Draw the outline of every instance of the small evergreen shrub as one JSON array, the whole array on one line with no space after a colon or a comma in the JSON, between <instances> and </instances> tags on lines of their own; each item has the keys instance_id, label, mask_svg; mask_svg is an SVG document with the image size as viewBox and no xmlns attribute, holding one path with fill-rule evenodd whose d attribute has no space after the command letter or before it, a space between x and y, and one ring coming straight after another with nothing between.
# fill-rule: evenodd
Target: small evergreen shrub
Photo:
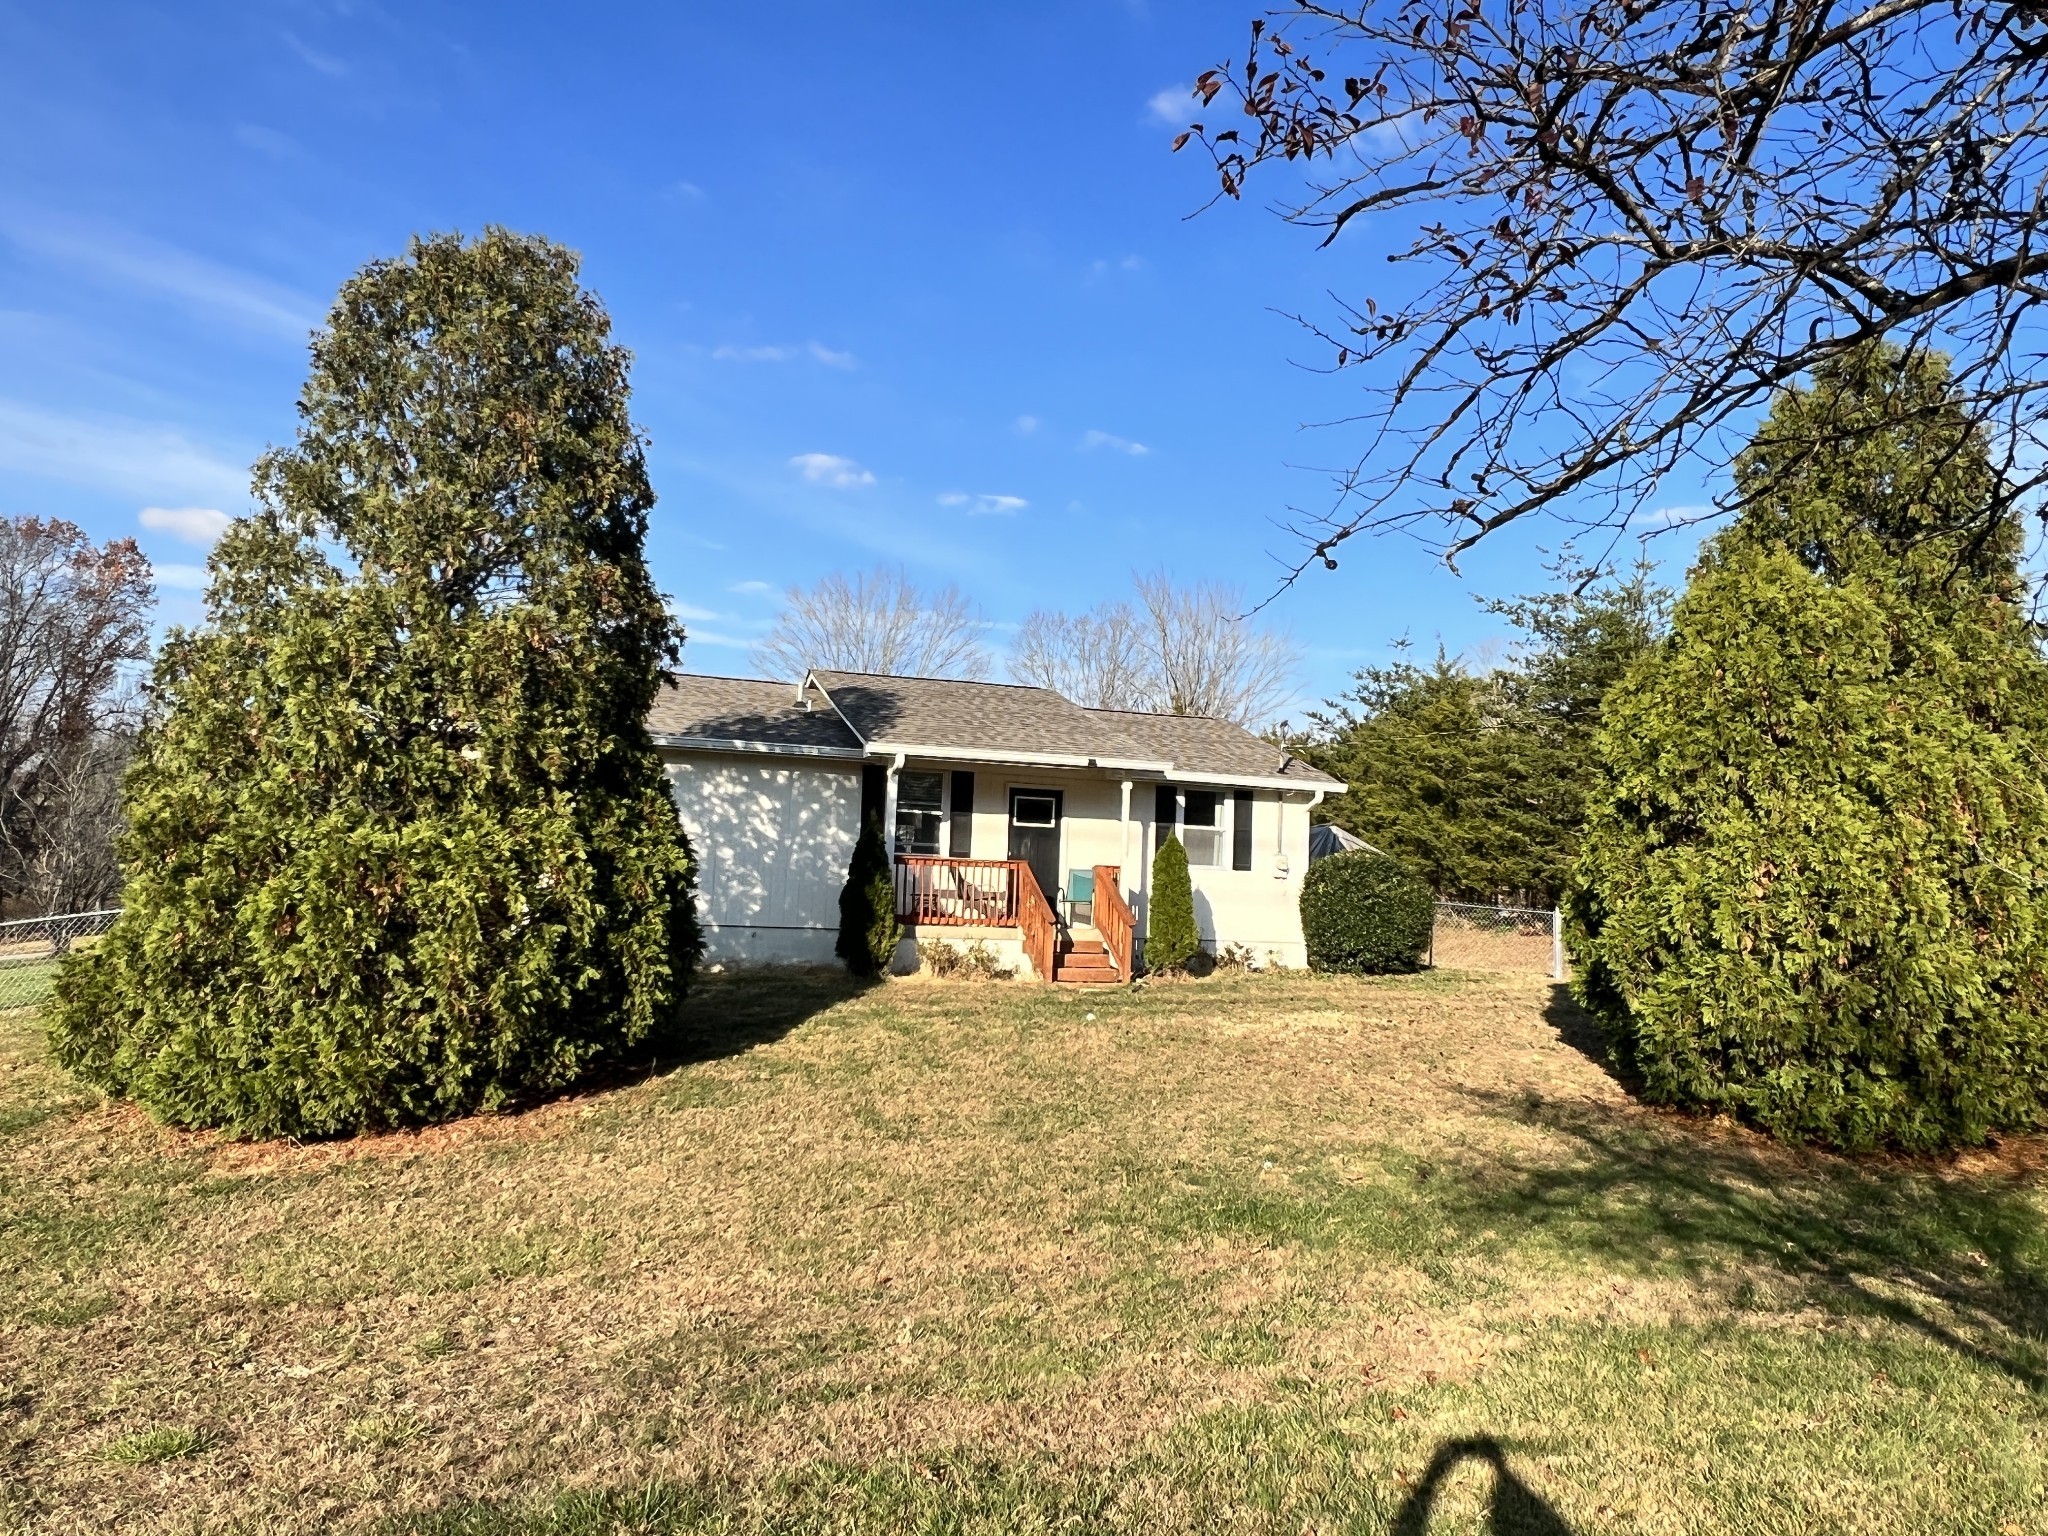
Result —
<instances>
[{"instance_id":1,"label":"small evergreen shrub","mask_svg":"<svg viewBox=\"0 0 2048 1536\"><path fill-rule=\"evenodd\" d=\"M1153 863L1144 960L1148 972L1175 972L1188 969L1200 950L1200 938L1194 915L1192 885L1185 848L1176 836L1169 835L1159 846Z\"/></svg>"},{"instance_id":2,"label":"small evergreen shrub","mask_svg":"<svg viewBox=\"0 0 2048 1536\"><path fill-rule=\"evenodd\" d=\"M1371 974L1411 972L1420 968L1431 939L1435 903L1431 891L1397 860L1383 854L1360 850L1331 855L1310 864L1299 905L1310 965L1317 970Z\"/></svg>"},{"instance_id":3,"label":"small evergreen shrub","mask_svg":"<svg viewBox=\"0 0 2048 1536\"><path fill-rule=\"evenodd\" d=\"M896 915L893 870L878 818L867 818L850 860L848 879L840 897L840 927L835 952L855 976L872 977L885 973L904 935Z\"/></svg>"}]
</instances>

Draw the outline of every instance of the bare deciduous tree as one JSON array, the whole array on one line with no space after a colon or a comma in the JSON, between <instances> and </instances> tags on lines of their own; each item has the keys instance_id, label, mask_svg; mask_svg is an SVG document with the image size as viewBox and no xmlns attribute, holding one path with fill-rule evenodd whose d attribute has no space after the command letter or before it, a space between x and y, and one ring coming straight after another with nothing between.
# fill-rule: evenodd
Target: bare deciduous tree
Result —
<instances>
[{"instance_id":1,"label":"bare deciduous tree","mask_svg":"<svg viewBox=\"0 0 2048 1536\"><path fill-rule=\"evenodd\" d=\"M1009 651L1009 671L1017 680L1048 688L1084 706L1104 708L1144 707L1131 701L1151 698L1153 691L1145 651L1143 625L1129 602L1111 602L1091 612L1076 615L1036 609L1023 621Z\"/></svg>"},{"instance_id":2,"label":"bare deciduous tree","mask_svg":"<svg viewBox=\"0 0 2048 1536\"><path fill-rule=\"evenodd\" d=\"M1418 282L1358 296L1329 322L1306 321L1339 370L1365 370L1364 437L1327 510L1295 522L1306 546L1289 581L1361 530L1421 530L1452 558L1501 526L1541 509L1584 523L1623 526L1682 460L1724 465L1772 392L1873 337L1953 354L1957 393L2003 455L2008 500L2041 482L2042 312L2048 284L2048 5L2032 0L1360 0L1348 5L1299 0L1274 27L1254 20L1248 56L1200 77L1201 122L1182 135L1212 150L1223 196L1240 198L1248 176L1286 160L1307 179L1278 211L1332 241L1357 223L1422 272Z\"/></svg>"},{"instance_id":3,"label":"bare deciduous tree","mask_svg":"<svg viewBox=\"0 0 2048 1536\"><path fill-rule=\"evenodd\" d=\"M755 666L770 675L799 678L811 667L880 674L980 679L990 672L990 656L983 639L986 621L954 585L926 592L915 585L902 570L877 569L857 575L829 574L809 589L789 589L777 624L751 654Z\"/></svg>"},{"instance_id":4,"label":"bare deciduous tree","mask_svg":"<svg viewBox=\"0 0 2048 1536\"><path fill-rule=\"evenodd\" d=\"M1136 603L1116 601L1079 615L1039 610L1026 618L1010 655L1010 671L1020 681L1051 688L1085 705L1218 717L1249 727L1266 725L1293 696L1299 655L1291 639L1240 617L1244 606L1241 590L1211 582L1177 586L1165 572L1136 577Z\"/></svg>"},{"instance_id":5,"label":"bare deciduous tree","mask_svg":"<svg viewBox=\"0 0 2048 1536\"><path fill-rule=\"evenodd\" d=\"M132 539L117 539L99 547L70 522L25 518L0 520L0 899L57 909L80 898L100 902L110 894L112 836L118 821L117 779L134 723L122 670L148 655L147 615L153 595L149 564Z\"/></svg>"}]
</instances>

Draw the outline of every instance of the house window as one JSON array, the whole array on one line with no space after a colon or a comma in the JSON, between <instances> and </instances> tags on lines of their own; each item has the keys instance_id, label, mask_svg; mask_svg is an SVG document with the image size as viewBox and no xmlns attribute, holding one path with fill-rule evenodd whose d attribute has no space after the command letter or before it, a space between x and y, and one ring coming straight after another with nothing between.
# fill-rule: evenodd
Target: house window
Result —
<instances>
[{"instance_id":1,"label":"house window","mask_svg":"<svg viewBox=\"0 0 2048 1536\"><path fill-rule=\"evenodd\" d=\"M1184 790L1182 813L1182 839L1191 867L1213 867L1222 863L1223 833L1219 824L1221 796L1214 791Z\"/></svg>"},{"instance_id":2,"label":"house window","mask_svg":"<svg viewBox=\"0 0 2048 1536\"><path fill-rule=\"evenodd\" d=\"M1020 794L1014 797L1012 804L1012 824L1020 827L1051 828L1057 826L1057 810L1055 800L1049 796Z\"/></svg>"},{"instance_id":3,"label":"house window","mask_svg":"<svg viewBox=\"0 0 2048 1536\"><path fill-rule=\"evenodd\" d=\"M938 855L941 850L940 836L943 811L944 774L935 772L906 772L899 772L895 836L897 852L915 855Z\"/></svg>"}]
</instances>

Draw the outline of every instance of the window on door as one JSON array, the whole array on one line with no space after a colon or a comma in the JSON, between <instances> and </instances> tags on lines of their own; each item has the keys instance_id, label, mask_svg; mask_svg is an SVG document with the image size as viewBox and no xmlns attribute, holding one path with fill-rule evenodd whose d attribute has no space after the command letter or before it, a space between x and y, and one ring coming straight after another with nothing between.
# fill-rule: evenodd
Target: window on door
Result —
<instances>
[{"instance_id":1,"label":"window on door","mask_svg":"<svg viewBox=\"0 0 2048 1536\"><path fill-rule=\"evenodd\" d=\"M1183 792L1182 817L1182 839L1191 867L1216 867L1222 862L1223 834L1220 824L1220 795L1215 792L1189 789Z\"/></svg>"},{"instance_id":2,"label":"window on door","mask_svg":"<svg viewBox=\"0 0 2048 1536\"><path fill-rule=\"evenodd\" d=\"M1012 823L1019 827L1051 828L1057 825L1057 810L1055 800L1050 796L1016 794L1012 802Z\"/></svg>"},{"instance_id":3,"label":"window on door","mask_svg":"<svg viewBox=\"0 0 2048 1536\"><path fill-rule=\"evenodd\" d=\"M943 808L944 774L935 772L907 772L899 772L896 821L896 845L899 852L916 855L939 855Z\"/></svg>"}]
</instances>

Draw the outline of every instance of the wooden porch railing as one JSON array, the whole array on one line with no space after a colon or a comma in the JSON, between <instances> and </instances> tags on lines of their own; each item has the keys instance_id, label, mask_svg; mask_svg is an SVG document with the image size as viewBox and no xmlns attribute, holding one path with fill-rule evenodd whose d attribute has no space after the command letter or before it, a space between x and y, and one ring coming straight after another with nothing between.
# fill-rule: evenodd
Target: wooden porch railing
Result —
<instances>
[{"instance_id":1,"label":"wooden porch railing","mask_svg":"<svg viewBox=\"0 0 2048 1536\"><path fill-rule=\"evenodd\" d=\"M1054 959L1058 938L1058 926L1053 912L1028 863L1014 860L1017 919L1023 948L1040 980L1050 982L1055 978Z\"/></svg>"},{"instance_id":2,"label":"wooden porch railing","mask_svg":"<svg viewBox=\"0 0 2048 1536\"><path fill-rule=\"evenodd\" d=\"M894 874L897 920L907 925L1018 926L1018 869L1026 866L1011 860L964 860L933 856L896 856Z\"/></svg>"},{"instance_id":3,"label":"wooden porch railing","mask_svg":"<svg viewBox=\"0 0 2048 1536\"><path fill-rule=\"evenodd\" d=\"M1119 866L1098 865L1093 867L1092 919L1123 981L1129 982L1133 975L1134 915L1121 890Z\"/></svg>"}]
</instances>

